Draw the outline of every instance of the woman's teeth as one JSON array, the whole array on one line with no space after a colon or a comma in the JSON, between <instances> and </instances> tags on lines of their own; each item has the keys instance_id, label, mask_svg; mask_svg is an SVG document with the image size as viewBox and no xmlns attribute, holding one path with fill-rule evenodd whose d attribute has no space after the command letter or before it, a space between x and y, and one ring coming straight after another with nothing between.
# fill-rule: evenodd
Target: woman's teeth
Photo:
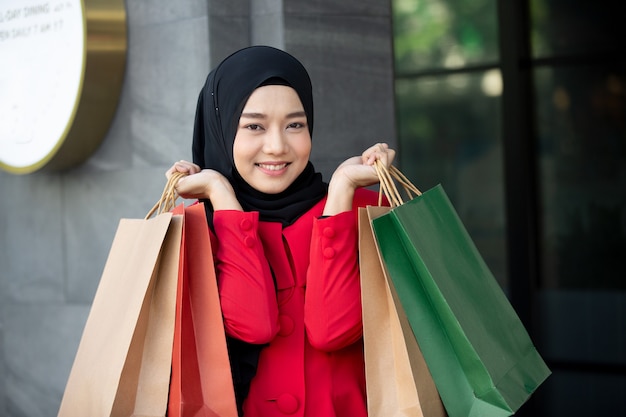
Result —
<instances>
[{"instance_id":1,"label":"woman's teeth","mask_svg":"<svg viewBox=\"0 0 626 417\"><path fill-rule=\"evenodd\" d=\"M288 165L285 163L283 164L277 164L279 165L273 164L258 164L258 165L260 168L272 171L277 171L285 168Z\"/></svg>"}]
</instances>

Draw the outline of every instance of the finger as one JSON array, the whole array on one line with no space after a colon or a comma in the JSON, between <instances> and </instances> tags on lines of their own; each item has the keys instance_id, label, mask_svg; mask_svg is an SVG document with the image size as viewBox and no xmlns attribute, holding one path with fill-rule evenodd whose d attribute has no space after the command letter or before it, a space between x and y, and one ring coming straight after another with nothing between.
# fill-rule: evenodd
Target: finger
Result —
<instances>
[{"instance_id":1,"label":"finger","mask_svg":"<svg viewBox=\"0 0 626 417\"><path fill-rule=\"evenodd\" d=\"M380 158L379 158L387 167L392 164L393 161L395 157L396 152L392 149L387 149L386 152L380 154Z\"/></svg>"},{"instance_id":2,"label":"finger","mask_svg":"<svg viewBox=\"0 0 626 417\"><path fill-rule=\"evenodd\" d=\"M169 179L174 172L179 172L188 174L192 174L199 171L199 167L194 164L184 160L179 160L181 161L176 162L167 170L165 175Z\"/></svg>"},{"instance_id":3,"label":"finger","mask_svg":"<svg viewBox=\"0 0 626 417\"><path fill-rule=\"evenodd\" d=\"M366 149L361 155L362 163L366 165L371 165L373 162L372 158L376 151L380 147L376 144Z\"/></svg>"},{"instance_id":4,"label":"finger","mask_svg":"<svg viewBox=\"0 0 626 417\"><path fill-rule=\"evenodd\" d=\"M201 167L198 165L194 163L185 161L185 165L188 169L188 173L191 174L189 175L198 173L201 171Z\"/></svg>"},{"instance_id":5,"label":"finger","mask_svg":"<svg viewBox=\"0 0 626 417\"><path fill-rule=\"evenodd\" d=\"M174 164L175 168L178 172L180 172L189 174L193 174L196 173L200 171L200 167L197 165L193 163L186 161L180 161Z\"/></svg>"},{"instance_id":6,"label":"finger","mask_svg":"<svg viewBox=\"0 0 626 417\"><path fill-rule=\"evenodd\" d=\"M388 144L386 143L376 143L376 144L370 147L367 151L376 152L386 152L388 148Z\"/></svg>"},{"instance_id":7,"label":"finger","mask_svg":"<svg viewBox=\"0 0 626 417\"><path fill-rule=\"evenodd\" d=\"M176 166L177 165L174 165L168 169L165 174L166 178L169 180L173 173L177 171Z\"/></svg>"},{"instance_id":8,"label":"finger","mask_svg":"<svg viewBox=\"0 0 626 417\"><path fill-rule=\"evenodd\" d=\"M366 150L363 154L363 163L369 165L373 165L377 159L383 159L383 163L387 164L386 156L390 150L387 143L377 143L371 147Z\"/></svg>"}]
</instances>

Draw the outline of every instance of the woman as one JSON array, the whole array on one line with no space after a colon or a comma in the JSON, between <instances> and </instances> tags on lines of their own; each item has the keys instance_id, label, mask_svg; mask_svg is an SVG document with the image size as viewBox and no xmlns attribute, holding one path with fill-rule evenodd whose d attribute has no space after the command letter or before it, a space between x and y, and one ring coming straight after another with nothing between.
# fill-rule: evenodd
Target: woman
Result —
<instances>
[{"instance_id":1,"label":"woman","mask_svg":"<svg viewBox=\"0 0 626 417\"><path fill-rule=\"evenodd\" d=\"M309 160L313 127L313 104L311 83L307 72L300 62L287 53L271 47L257 46L243 49L228 57L210 73L199 97L193 140L193 163L181 160L167 171L168 176L175 171L189 173L177 184L177 191L183 198L198 198L205 202L212 231L214 256L226 332L230 340L230 352L239 403L250 386L242 408L246 417L268 417L284 415L326 417L367 416L366 405L358 260L356 207L377 204L378 194L362 188L379 182L372 164L378 159L388 166L396 153L385 144L377 144L340 164L326 185Z\"/></svg>"}]
</instances>

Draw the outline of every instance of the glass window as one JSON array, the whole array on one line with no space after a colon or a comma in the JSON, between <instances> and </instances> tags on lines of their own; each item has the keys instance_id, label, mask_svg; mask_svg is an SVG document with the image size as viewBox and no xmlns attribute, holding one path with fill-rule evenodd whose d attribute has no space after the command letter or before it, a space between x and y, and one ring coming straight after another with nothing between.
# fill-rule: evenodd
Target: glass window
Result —
<instances>
[{"instance_id":1,"label":"glass window","mask_svg":"<svg viewBox=\"0 0 626 417\"><path fill-rule=\"evenodd\" d=\"M540 177L542 204L542 243L543 287L550 288L603 289L626 289L626 264L623 259L626 254L626 68L622 65L604 65L600 67L553 67L539 68L535 71L537 124L538 122Z\"/></svg>"},{"instance_id":2,"label":"glass window","mask_svg":"<svg viewBox=\"0 0 626 417\"><path fill-rule=\"evenodd\" d=\"M496 1L490 0L393 0L394 43L397 74L405 74L426 69L461 68L469 65L482 64L486 62L495 63L498 57Z\"/></svg>"},{"instance_id":3,"label":"glass window","mask_svg":"<svg viewBox=\"0 0 626 417\"><path fill-rule=\"evenodd\" d=\"M623 22L624 18L623 6L621 2L596 2L585 0L531 0L530 4L531 22L531 41L533 56L536 58L585 54L599 54L613 51L618 52L624 50L624 39L626 39L626 26Z\"/></svg>"},{"instance_id":4,"label":"glass window","mask_svg":"<svg viewBox=\"0 0 626 417\"><path fill-rule=\"evenodd\" d=\"M526 208L535 211L539 220L537 236L531 229L526 237L539 246L539 269L536 282L534 265L528 277L519 277L532 291L518 293L518 301L531 305L536 345L554 373L534 396L535 406L520 410L522 415L623 415L626 405L624 396L626 356L624 332L626 289L626 139L626 63L623 44L626 35L621 2L586 2L582 0L533 0L514 6L507 0L394 0L397 114L399 141L399 158L402 169L422 190L442 183L469 232L501 285L507 289L506 228L503 170L501 120L501 86L499 68L497 15L498 5L505 13L512 12L507 7L529 7L530 16L519 12L517 41L525 41L530 30L531 61L521 49L503 68L520 64L531 71L534 101L528 103L524 97L506 97L517 105L506 108L507 116L523 117L534 133L525 139L538 146L534 159L538 172L527 172L529 182L537 179L539 206ZM536 261L533 252L525 259L512 259L511 269ZM506 160L516 168L532 170L524 161ZM515 87L504 94L516 94Z\"/></svg>"},{"instance_id":5,"label":"glass window","mask_svg":"<svg viewBox=\"0 0 626 417\"><path fill-rule=\"evenodd\" d=\"M399 138L399 159L402 169L418 188L426 190L441 182L469 232L493 273L504 287L506 283L505 222L503 188L502 155L500 135L500 104L501 80L499 71L495 70L480 73L453 74L444 76L397 79L396 84L397 114Z\"/></svg>"}]
</instances>

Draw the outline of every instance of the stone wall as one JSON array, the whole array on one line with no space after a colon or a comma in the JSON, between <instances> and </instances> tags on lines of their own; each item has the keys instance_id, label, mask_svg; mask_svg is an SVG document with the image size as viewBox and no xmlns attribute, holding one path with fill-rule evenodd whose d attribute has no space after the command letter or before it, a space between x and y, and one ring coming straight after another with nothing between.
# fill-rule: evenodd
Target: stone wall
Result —
<instances>
[{"instance_id":1,"label":"stone wall","mask_svg":"<svg viewBox=\"0 0 626 417\"><path fill-rule=\"evenodd\" d=\"M211 66L236 49L253 44L267 44L287 49L307 66L313 79L316 117L315 124L313 162L328 180L335 166L347 157L355 155L376 141L385 140L395 144L393 97L392 34L389 1L361 0L292 0L166 1L127 0L128 48L126 75L117 114L100 149L80 167L61 173L40 172L21 176L0 172L0 417L44 417L55 416L108 251L120 217L143 217L161 193L165 171L174 160L191 158L190 143L197 95Z\"/></svg>"}]
</instances>

